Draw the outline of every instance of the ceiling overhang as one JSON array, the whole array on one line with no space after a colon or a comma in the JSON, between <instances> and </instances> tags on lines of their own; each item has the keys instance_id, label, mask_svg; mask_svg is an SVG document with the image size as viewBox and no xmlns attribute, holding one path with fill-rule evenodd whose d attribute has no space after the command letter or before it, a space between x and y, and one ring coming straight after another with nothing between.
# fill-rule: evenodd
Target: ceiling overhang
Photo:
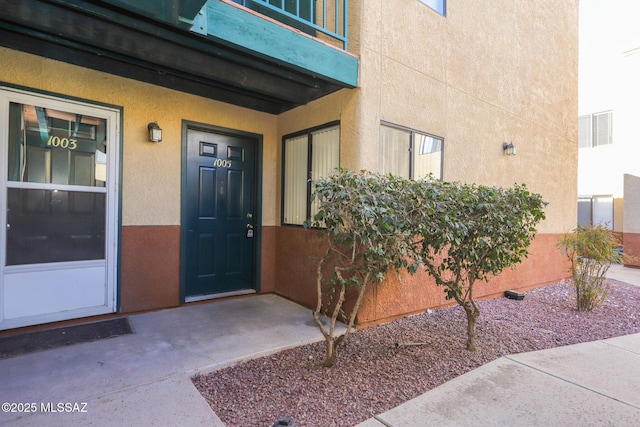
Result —
<instances>
[{"instance_id":1,"label":"ceiling overhang","mask_svg":"<svg viewBox=\"0 0 640 427\"><path fill-rule=\"evenodd\" d=\"M136 8L131 1L25 0L19 2L0 0L0 45L46 57L166 87L273 114L278 114L339 90L357 86L358 59L349 54L221 0L209 0L202 9L203 0L165 0L162 4L171 3L165 14L145 15L144 0L136 1ZM184 29L200 19L200 33ZM268 39L258 38L251 30L270 34Z\"/></svg>"}]
</instances>

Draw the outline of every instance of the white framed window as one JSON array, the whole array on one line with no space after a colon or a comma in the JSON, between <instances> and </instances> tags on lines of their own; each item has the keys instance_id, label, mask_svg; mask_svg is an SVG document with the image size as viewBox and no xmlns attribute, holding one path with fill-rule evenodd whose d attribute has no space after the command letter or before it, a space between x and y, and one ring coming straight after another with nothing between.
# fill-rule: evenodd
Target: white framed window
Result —
<instances>
[{"instance_id":1,"label":"white framed window","mask_svg":"<svg viewBox=\"0 0 640 427\"><path fill-rule=\"evenodd\" d=\"M428 6L435 11L444 16L446 15L446 0L418 0L422 3Z\"/></svg>"},{"instance_id":2,"label":"white framed window","mask_svg":"<svg viewBox=\"0 0 640 427\"><path fill-rule=\"evenodd\" d=\"M331 175L339 166L339 154L340 126L337 122L283 137L283 186L282 223L289 225L302 225L317 212L316 204L310 202L311 188L311 179L317 179Z\"/></svg>"},{"instance_id":3,"label":"white framed window","mask_svg":"<svg viewBox=\"0 0 640 427\"><path fill-rule=\"evenodd\" d=\"M586 148L592 146L591 138L592 134L591 129L591 115L588 115L579 117L578 124L578 130L579 148Z\"/></svg>"},{"instance_id":4,"label":"white framed window","mask_svg":"<svg viewBox=\"0 0 640 427\"><path fill-rule=\"evenodd\" d=\"M583 226L600 225L612 230L614 226L615 208L614 199L612 195L596 195L592 196L578 196L578 225Z\"/></svg>"},{"instance_id":5,"label":"white framed window","mask_svg":"<svg viewBox=\"0 0 640 427\"><path fill-rule=\"evenodd\" d=\"M578 138L579 148L586 148L612 144L612 110L588 115L580 116L578 119Z\"/></svg>"},{"instance_id":6,"label":"white framed window","mask_svg":"<svg viewBox=\"0 0 640 427\"><path fill-rule=\"evenodd\" d=\"M380 129L380 172L384 174L391 174L407 178L420 179L425 178L431 174L437 178L442 179L442 163L443 139L429 134L385 123L382 123Z\"/></svg>"},{"instance_id":7,"label":"white framed window","mask_svg":"<svg viewBox=\"0 0 640 427\"><path fill-rule=\"evenodd\" d=\"M607 112L599 113L593 115L592 123L593 129L593 146L607 145L612 143L612 111Z\"/></svg>"}]
</instances>

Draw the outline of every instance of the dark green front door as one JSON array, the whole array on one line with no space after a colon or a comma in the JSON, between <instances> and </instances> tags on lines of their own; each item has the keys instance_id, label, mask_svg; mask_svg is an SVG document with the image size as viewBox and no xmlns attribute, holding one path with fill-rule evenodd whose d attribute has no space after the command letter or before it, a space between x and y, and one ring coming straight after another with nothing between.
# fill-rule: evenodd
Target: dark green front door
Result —
<instances>
[{"instance_id":1,"label":"dark green front door","mask_svg":"<svg viewBox=\"0 0 640 427\"><path fill-rule=\"evenodd\" d=\"M186 134L187 139L185 196L183 222L184 260L185 300L194 300L217 294L255 290L255 237L256 199L255 194L256 140L247 137L228 134L211 130L188 128Z\"/></svg>"}]
</instances>

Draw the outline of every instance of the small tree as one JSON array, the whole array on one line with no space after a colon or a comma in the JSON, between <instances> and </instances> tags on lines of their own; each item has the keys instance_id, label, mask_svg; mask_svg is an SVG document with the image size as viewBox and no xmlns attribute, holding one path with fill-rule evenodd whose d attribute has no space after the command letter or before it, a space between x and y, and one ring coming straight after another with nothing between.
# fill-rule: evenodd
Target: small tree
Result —
<instances>
[{"instance_id":1,"label":"small tree","mask_svg":"<svg viewBox=\"0 0 640 427\"><path fill-rule=\"evenodd\" d=\"M414 209L406 209L419 217L411 219L410 224L416 228L412 233L417 236L415 257L417 262L423 263L425 269L445 291L448 299L453 299L464 309L467 316L467 349L475 352L476 324L481 309L473 298L473 287L477 280L489 281L490 276L498 274L507 267L515 265L528 255L527 248L535 235L537 223L545 218L543 209L546 204L539 195L528 191L525 185L517 185L512 188L501 188L428 180L413 183Z\"/></svg>"},{"instance_id":2,"label":"small tree","mask_svg":"<svg viewBox=\"0 0 640 427\"><path fill-rule=\"evenodd\" d=\"M623 256L614 249L620 244L612 232L605 226L599 224L590 226L578 226L572 234L567 234L559 240L557 246L566 253L571 265L570 269L573 279L572 283L576 291L576 310L581 311L591 311L605 301L609 288L606 278L606 274L611 264L621 262Z\"/></svg>"},{"instance_id":3,"label":"small tree","mask_svg":"<svg viewBox=\"0 0 640 427\"><path fill-rule=\"evenodd\" d=\"M332 367L337 359L337 348L351 333L359 307L368 286L383 281L387 272L398 271L407 265L406 259L409 249L402 234L404 223L401 215L410 193L406 191L408 187L408 181L390 176L341 170L336 174L313 182L317 211L312 222L304 226L320 229L328 244L324 255L317 263L317 303L313 316L326 341L325 367ZM347 318L346 332L336 337L335 330L336 322L340 315ZM343 306L350 291L356 296L355 303L347 317ZM327 328L320 319L320 313L325 313L331 319ZM325 276L326 269L332 273ZM327 295L332 297L327 301Z\"/></svg>"},{"instance_id":4,"label":"small tree","mask_svg":"<svg viewBox=\"0 0 640 427\"><path fill-rule=\"evenodd\" d=\"M473 286L479 280L485 280L522 261L536 232L535 225L545 218L541 196L528 191L524 184L507 189L430 180L414 181L388 175L357 173L342 170L333 176L314 182L318 212L309 226L321 228L327 241L327 249L317 266L317 302L314 318L326 341L325 367L335 364L338 346L350 333L367 286L384 280L386 273L406 268L412 274L422 265L440 286L444 287L448 299L453 299L464 308L467 318L467 350L475 351L476 323L481 311L473 297ZM335 325L340 314L344 315L343 304L350 289L356 294L355 304L349 314L345 334L335 336ZM330 325L326 329L319 318L322 311L330 316ZM331 275L324 276L325 268L330 269ZM334 296L327 304L326 294Z\"/></svg>"}]
</instances>

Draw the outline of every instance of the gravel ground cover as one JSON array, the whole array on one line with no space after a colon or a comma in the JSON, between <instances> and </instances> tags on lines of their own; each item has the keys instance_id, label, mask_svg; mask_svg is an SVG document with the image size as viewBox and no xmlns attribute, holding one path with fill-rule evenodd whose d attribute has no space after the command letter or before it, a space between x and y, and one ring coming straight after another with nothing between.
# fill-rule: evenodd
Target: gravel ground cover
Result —
<instances>
[{"instance_id":1,"label":"gravel ground cover","mask_svg":"<svg viewBox=\"0 0 640 427\"><path fill-rule=\"evenodd\" d=\"M480 302L481 312L477 327L479 352L471 353L464 349L466 338L466 316L459 306L431 311L386 324L357 331L339 348L338 362L332 369L323 368L324 342L299 347L195 378L194 384L226 426L270 426L281 417L289 416L299 426L352 426L390 409L472 369L505 355L603 339L640 332L640 288L610 279L611 288L606 302L592 312L575 312L570 296L574 291L568 282L561 282L528 292L522 302L502 298ZM396 343L423 343L415 346L397 346Z\"/></svg>"}]
</instances>

